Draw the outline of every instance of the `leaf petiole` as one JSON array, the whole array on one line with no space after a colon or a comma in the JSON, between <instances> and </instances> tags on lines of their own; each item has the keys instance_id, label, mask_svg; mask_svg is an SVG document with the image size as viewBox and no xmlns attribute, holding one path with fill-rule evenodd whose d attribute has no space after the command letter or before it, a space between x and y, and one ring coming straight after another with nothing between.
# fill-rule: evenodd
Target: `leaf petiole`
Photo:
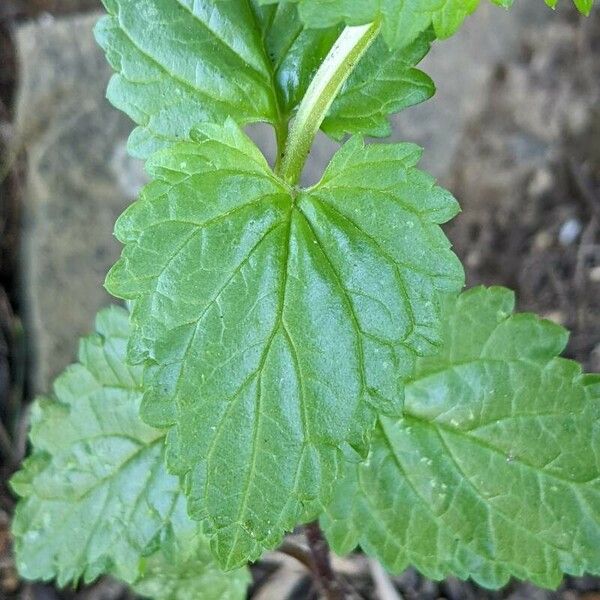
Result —
<instances>
[{"instance_id":1,"label":"leaf petiole","mask_svg":"<svg viewBox=\"0 0 600 600\"><path fill-rule=\"evenodd\" d=\"M284 180L293 185L297 184L313 141L333 101L359 61L377 37L380 30L379 20L363 26L349 26L344 29L321 65L306 92L290 130L281 161L276 171Z\"/></svg>"}]
</instances>

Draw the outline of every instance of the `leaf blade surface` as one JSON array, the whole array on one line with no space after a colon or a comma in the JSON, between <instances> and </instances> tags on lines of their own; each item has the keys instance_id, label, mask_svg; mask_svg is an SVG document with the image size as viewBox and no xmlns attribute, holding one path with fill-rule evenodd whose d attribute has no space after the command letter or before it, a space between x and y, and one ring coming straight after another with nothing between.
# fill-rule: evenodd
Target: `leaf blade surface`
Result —
<instances>
[{"instance_id":1,"label":"leaf blade surface","mask_svg":"<svg viewBox=\"0 0 600 600\"><path fill-rule=\"evenodd\" d=\"M382 30L385 40L391 48L400 48L412 42L432 25L438 39L445 39L455 34L466 18L476 10L481 0L366 0L358 3L353 0L286 0L299 3L299 14L310 29L331 26L341 22L351 25L360 25L380 19L382 23ZM594 0L572 0L580 13L589 14ZM493 3L505 8L512 6L514 0L492 0ZM558 0L544 0L549 7L555 8ZM276 0L259 0L266 4L271 4Z\"/></svg>"},{"instance_id":2,"label":"leaf blade surface","mask_svg":"<svg viewBox=\"0 0 600 600\"><path fill-rule=\"evenodd\" d=\"M364 454L378 409L396 415L402 408L403 382L411 371L417 354L433 353L438 341L437 326L440 294L462 287L462 269L438 226L457 212L457 202L428 176L414 168L421 151L410 144L365 147L359 138L350 141L335 157L320 183L305 192L292 189L274 176L258 150L231 120L223 127L203 126L192 143L176 145L149 161L154 181L120 219L116 231L125 248L121 259L110 272L106 283L112 294L135 301L130 357L147 364L147 384L142 417L155 426L169 427L170 467L184 478L191 516L207 522L217 557L228 568L257 557L264 549L272 547L299 521L313 518L330 496L343 447L350 445ZM365 189L365 176L377 183Z\"/></svg>"},{"instance_id":3,"label":"leaf blade surface","mask_svg":"<svg viewBox=\"0 0 600 600\"><path fill-rule=\"evenodd\" d=\"M55 382L55 398L37 400L33 407L31 437L33 452L11 482L20 497L12 527L19 570L25 578L47 580L55 578L60 586L82 580L89 582L108 573L126 581L141 593L165 600L207 600L222 598L232 600L244 598L249 575L244 569L224 576L215 566L200 526L189 519L177 479L166 472L163 455L164 433L143 424L138 414L141 397L141 368L126 365L125 357L128 334L128 314L122 309L113 307L100 312L97 319L97 333L81 341L79 363L68 368Z\"/></svg>"},{"instance_id":4,"label":"leaf blade surface","mask_svg":"<svg viewBox=\"0 0 600 600\"><path fill-rule=\"evenodd\" d=\"M230 116L241 126L262 121L272 124L280 138L284 138L288 124L318 68L339 35L342 26L314 29L304 28L294 3L260 6L256 2L220 0L105 0L108 15L100 20L95 29L96 39L106 52L107 59L116 72L109 83L107 95L112 104L129 115L137 125L129 140L130 153L145 159L155 151L178 141L187 140L192 128L203 123L222 123ZM331 109L325 131L338 138L345 132L384 135L390 133L385 116L428 98L434 92L430 80L414 67L428 49L428 43L413 47L409 52L388 50L383 44L377 44L364 60L379 67L375 74L363 65L354 81L347 84L343 97Z\"/></svg>"},{"instance_id":5,"label":"leaf blade surface","mask_svg":"<svg viewBox=\"0 0 600 600\"><path fill-rule=\"evenodd\" d=\"M416 376L407 388L404 418L397 420L381 417L368 462L358 467L351 467L325 520L330 539L338 550L347 551L356 544L381 559L392 572L412 564L429 576L438 579L448 576L471 577L487 587L500 587L513 575L547 587L557 586L564 573L598 572L600 566L598 513L600 505L600 469L597 425L600 408L599 377L582 375L579 365L557 357L567 341L563 328L529 315L512 315L514 301L511 293L501 288L478 288L462 294L456 304L450 303L444 344L439 355L418 360ZM359 491L351 494L354 485Z\"/></svg>"}]
</instances>

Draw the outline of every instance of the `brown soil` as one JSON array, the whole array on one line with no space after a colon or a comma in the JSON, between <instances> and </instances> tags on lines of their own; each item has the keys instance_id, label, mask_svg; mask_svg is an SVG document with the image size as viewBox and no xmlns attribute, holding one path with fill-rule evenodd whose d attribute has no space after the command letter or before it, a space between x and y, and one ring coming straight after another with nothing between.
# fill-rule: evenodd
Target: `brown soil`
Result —
<instances>
[{"instance_id":1,"label":"brown soil","mask_svg":"<svg viewBox=\"0 0 600 600\"><path fill-rule=\"evenodd\" d=\"M600 64L597 57L600 50L600 18L596 13L586 21L555 20L541 32L532 30L530 45L522 49L520 61L498 68L484 112L472 122L455 161L454 175L450 187L460 200L463 211L448 232L467 267L468 284L502 284L516 290L520 309L537 312L562 324L572 332L567 355L581 361L588 370L600 371Z\"/></svg>"}]
</instances>

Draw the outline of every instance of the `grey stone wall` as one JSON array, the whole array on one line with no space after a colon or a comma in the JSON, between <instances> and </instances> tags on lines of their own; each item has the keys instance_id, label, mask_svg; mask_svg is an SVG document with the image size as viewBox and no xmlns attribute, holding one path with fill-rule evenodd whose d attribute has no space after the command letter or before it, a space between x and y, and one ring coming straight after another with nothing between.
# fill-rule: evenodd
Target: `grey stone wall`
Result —
<instances>
[{"instance_id":1,"label":"grey stone wall","mask_svg":"<svg viewBox=\"0 0 600 600\"><path fill-rule=\"evenodd\" d=\"M33 387L36 392L47 391L54 376L75 357L77 337L90 331L95 311L112 301L102 286L106 271L118 256L119 246L112 236L114 221L123 208L136 196L143 176L141 166L126 155L125 146L130 127L128 119L112 108L104 98L105 88L110 74L102 53L93 40L92 29L98 15L88 15L54 19L46 17L22 26L15 32L20 70L20 84L17 103L17 139L26 153L26 172L22 259L22 294L25 307L28 347L32 362Z\"/></svg>"}]
</instances>

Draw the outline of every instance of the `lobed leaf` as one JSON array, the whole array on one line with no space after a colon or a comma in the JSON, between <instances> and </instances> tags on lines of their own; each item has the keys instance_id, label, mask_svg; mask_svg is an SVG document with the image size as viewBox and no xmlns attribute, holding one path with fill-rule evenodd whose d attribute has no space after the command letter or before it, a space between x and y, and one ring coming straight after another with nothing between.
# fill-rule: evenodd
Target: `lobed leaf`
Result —
<instances>
[{"instance_id":1,"label":"lobed leaf","mask_svg":"<svg viewBox=\"0 0 600 600\"><path fill-rule=\"evenodd\" d=\"M413 564L427 576L438 580L450 575L474 579L485 587L500 587L513 575L546 587L556 587L564 574L600 573L600 376L584 376L576 363L557 357L566 344L567 334L561 327L527 314L513 314L513 294L502 288L476 288L448 303L444 341L439 355L418 360L415 378L406 388L405 412L401 420L381 416L367 462L349 467L323 522L329 538L337 552L347 552L358 544L396 573Z\"/></svg>"},{"instance_id":2,"label":"lobed leaf","mask_svg":"<svg viewBox=\"0 0 600 600\"><path fill-rule=\"evenodd\" d=\"M228 117L233 117L240 126L256 122L270 122L284 138L288 123L318 68L339 34L341 26L306 30L299 19L296 4L260 6L254 0L103 0L109 13L96 26L96 36L115 72L106 94L114 105L125 112L139 125L130 138L130 150L135 156L147 157L153 152L174 142L188 139L191 128L204 122L221 123ZM413 68L429 49L428 39L424 39L405 52L401 50L390 51L382 43L371 49L365 59L369 66L378 65L377 71L358 66L360 73L346 87L344 95L332 108L324 130L338 138L346 132L387 135L386 115L431 97L433 85L427 76Z\"/></svg>"},{"instance_id":3,"label":"lobed leaf","mask_svg":"<svg viewBox=\"0 0 600 600\"><path fill-rule=\"evenodd\" d=\"M195 599L199 600L244 598L249 575L244 569L224 576L210 557L207 541L198 524L189 519L177 479L165 471L163 453L164 433L143 424L138 414L141 397L141 369L125 364L129 317L123 309L111 308L98 313L97 334L81 340L79 363L68 368L55 382L55 398L40 399L33 405L31 439L33 452L11 482L15 491L22 497L17 506L12 527L19 572L28 579L56 580L60 586L83 580L88 583L106 572L121 578L149 597L167 600Z\"/></svg>"},{"instance_id":4,"label":"lobed leaf","mask_svg":"<svg viewBox=\"0 0 600 600\"><path fill-rule=\"evenodd\" d=\"M438 226L458 212L455 200L415 167L421 151L409 143L365 147L359 138L352 139L336 155L317 186L305 191L293 190L273 175L258 149L231 119L223 127L206 125L196 131L193 142L179 144L150 158L149 171L154 180L118 221L115 234L125 245L122 257L109 274L106 286L115 296L135 300L130 359L148 364L142 417L154 426L169 427L169 466L184 478L191 517L206 521L218 562L228 569L258 557L264 549L273 547L300 521L313 518L331 495L342 448L349 445L365 453L378 410L398 415L402 406L404 380L411 373L416 355L434 352L439 341L439 295L462 287L462 269Z\"/></svg>"}]
</instances>

